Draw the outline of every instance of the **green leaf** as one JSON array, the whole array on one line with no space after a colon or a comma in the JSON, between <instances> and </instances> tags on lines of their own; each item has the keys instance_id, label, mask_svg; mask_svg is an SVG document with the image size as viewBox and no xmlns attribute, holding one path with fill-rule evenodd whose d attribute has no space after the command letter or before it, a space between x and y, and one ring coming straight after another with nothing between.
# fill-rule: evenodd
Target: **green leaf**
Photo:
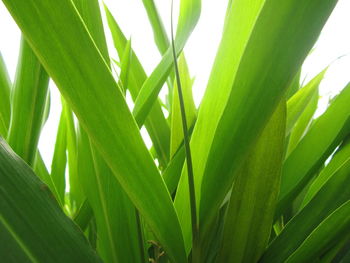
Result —
<instances>
[{"instance_id":1,"label":"green leaf","mask_svg":"<svg viewBox=\"0 0 350 263\"><path fill-rule=\"evenodd\" d=\"M97 231L99 237L97 241L97 250L105 262L142 262L137 240L137 229L135 209L110 170L101 157L90 143L86 133L80 127L78 135L78 168L79 174L84 175L79 180L89 201L95 216Z\"/></svg>"},{"instance_id":2,"label":"green leaf","mask_svg":"<svg viewBox=\"0 0 350 263\"><path fill-rule=\"evenodd\" d=\"M176 152L166 168L163 173L163 178L167 186L169 192L172 194L174 193L178 184L185 159L185 149L183 145L182 143L182 145L178 151Z\"/></svg>"},{"instance_id":3,"label":"green leaf","mask_svg":"<svg viewBox=\"0 0 350 263\"><path fill-rule=\"evenodd\" d=\"M72 211L76 211L82 204L85 199L84 193L79 179L80 176L78 172L77 163L77 139L76 130L73 113L71 109L64 99L62 99L62 109L66 124L66 133L67 139L66 143L67 149L67 159L69 175L69 184L70 188L69 193L70 202Z\"/></svg>"},{"instance_id":4,"label":"green leaf","mask_svg":"<svg viewBox=\"0 0 350 263\"><path fill-rule=\"evenodd\" d=\"M286 263L304 263L310 262L318 256L320 256L324 250L332 244L336 244L342 237L348 235L350 227L350 200L342 205L337 209L322 222L305 240L300 246L286 261Z\"/></svg>"},{"instance_id":5,"label":"green leaf","mask_svg":"<svg viewBox=\"0 0 350 263\"><path fill-rule=\"evenodd\" d=\"M324 114L317 119L308 132L299 143L293 152L288 157L285 162L283 167L281 187L278 206L276 212L276 216L280 215L291 202L309 181L314 174L326 160L343 139L350 132L350 123L349 119L350 115L350 110L348 106L348 102L350 99L350 85L348 85L335 99Z\"/></svg>"},{"instance_id":6,"label":"green leaf","mask_svg":"<svg viewBox=\"0 0 350 263\"><path fill-rule=\"evenodd\" d=\"M146 262L143 244L142 233L140 225L140 218L138 212L114 176L112 172L102 157L98 152L95 146L90 143L90 140L84 130L80 127L78 136L78 168L79 174L86 176L78 178L82 186L95 214L97 234L99 238L97 240L97 249L101 255L105 262ZM128 86L128 80L130 69L130 64L132 56L131 41L128 41L122 58L120 82L124 85L123 93L125 94ZM101 22L101 15L98 6L98 1L90 1L88 5L84 5L80 8L85 8L92 7L93 12L87 13L82 10L80 11L85 21L93 21L97 18ZM98 47L104 47L106 43L104 35L95 35L94 32L103 31L102 23L88 24L88 28L95 28L91 32L97 46ZM104 53L102 48L102 55L108 60L108 54L106 50ZM137 237L139 238L130 238L130 236ZM83 2L79 0L75 2ZM94 9L93 5L97 5Z\"/></svg>"},{"instance_id":7,"label":"green leaf","mask_svg":"<svg viewBox=\"0 0 350 263\"><path fill-rule=\"evenodd\" d=\"M225 221L223 232L223 238L220 252L216 262L257 262L263 252L267 246L271 230L273 219L275 206L277 202L283 158L284 146L286 114L286 104L283 99L280 104L265 127L254 148L240 170L232 189L230 201Z\"/></svg>"},{"instance_id":8,"label":"green leaf","mask_svg":"<svg viewBox=\"0 0 350 263\"><path fill-rule=\"evenodd\" d=\"M85 24L100 53L104 59L106 64L110 66L110 59L108 55L108 51L104 30L100 30L104 27L103 26L100 10L99 1L97 0L73 0L73 2Z\"/></svg>"},{"instance_id":9,"label":"green leaf","mask_svg":"<svg viewBox=\"0 0 350 263\"><path fill-rule=\"evenodd\" d=\"M329 249L322 255L319 262L322 263L326 263L333 262L331 263L340 262L335 259L339 256L341 257L343 250L349 250L345 247L350 244L346 244L350 242L350 233L348 233L348 235L344 237L341 238L341 240L339 240Z\"/></svg>"},{"instance_id":10,"label":"green leaf","mask_svg":"<svg viewBox=\"0 0 350 263\"><path fill-rule=\"evenodd\" d=\"M330 178L331 177L340 169L341 169L344 164L350 160L350 144L348 140L341 145L339 150L335 153L333 157L327 166L324 168L313 182L309 188L307 192L301 205L302 209L315 195Z\"/></svg>"},{"instance_id":11,"label":"green leaf","mask_svg":"<svg viewBox=\"0 0 350 263\"><path fill-rule=\"evenodd\" d=\"M233 9L231 2L228 6L227 15L223 35L208 84L198 112L198 117L191 139L191 148L193 155L193 164L196 192L197 208L199 207L200 195L200 187L206 162L217 124L224 109L231 87L231 82L236 70L239 59L242 54L258 13L263 1L254 1L250 8L246 8L244 1L235 1L235 6ZM185 239L186 251L189 252L191 243L190 212L187 174L186 169L183 169L175 199L175 206L177 210L183 233ZM229 17L237 21L228 21ZM235 27L231 27L234 24L240 25Z\"/></svg>"},{"instance_id":12,"label":"green leaf","mask_svg":"<svg viewBox=\"0 0 350 263\"><path fill-rule=\"evenodd\" d=\"M318 93L318 87L324 76L328 68L328 67L321 72L315 77L311 81L292 96L287 102L287 118L286 135L288 135L306 108L315 93Z\"/></svg>"},{"instance_id":13,"label":"green leaf","mask_svg":"<svg viewBox=\"0 0 350 263\"><path fill-rule=\"evenodd\" d=\"M11 113L12 111L11 122L7 140L14 151L31 166L33 166L37 150L38 141L40 136L41 129L44 121L44 115L45 105L47 97L49 77L33 52L22 36L19 59L12 94Z\"/></svg>"},{"instance_id":14,"label":"green leaf","mask_svg":"<svg viewBox=\"0 0 350 263\"><path fill-rule=\"evenodd\" d=\"M309 103L306 107L302 114L301 114L290 134L287 151L286 157L290 156L289 155L295 148L309 127L315 112L316 112L318 103L319 96L318 92L315 92Z\"/></svg>"},{"instance_id":15,"label":"green leaf","mask_svg":"<svg viewBox=\"0 0 350 263\"><path fill-rule=\"evenodd\" d=\"M120 85L122 88L125 95L126 91L126 90L128 86L128 77L130 70L130 61L132 57L131 48L131 38L127 43L121 60L121 64L120 81Z\"/></svg>"},{"instance_id":16,"label":"green leaf","mask_svg":"<svg viewBox=\"0 0 350 263\"><path fill-rule=\"evenodd\" d=\"M100 262L96 254L89 245L81 231L77 227L62 211L46 185L41 182L26 163L17 156L0 137L0 228L5 234L12 244L17 244L11 247L13 253L8 253L6 245L0 247L1 260L5 262L46 262Z\"/></svg>"},{"instance_id":17,"label":"green leaf","mask_svg":"<svg viewBox=\"0 0 350 263\"><path fill-rule=\"evenodd\" d=\"M58 197L57 190L48 171L46 166L43 160L39 151L38 152L36 158L36 160L33 168L36 175L48 186L52 193L53 193L60 204L62 206L63 203L61 201Z\"/></svg>"},{"instance_id":18,"label":"green leaf","mask_svg":"<svg viewBox=\"0 0 350 263\"><path fill-rule=\"evenodd\" d=\"M57 193L57 199L60 200L61 204L64 204L66 183L65 176L67 161L67 157L66 153L67 147L67 124L64 112L64 110L62 110L59 122L54 150L51 166L51 177L56 189Z\"/></svg>"},{"instance_id":19,"label":"green leaf","mask_svg":"<svg viewBox=\"0 0 350 263\"><path fill-rule=\"evenodd\" d=\"M153 106L145 122L145 126L149 134L155 149L157 153L157 157L162 168L166 167L169 160L170 131L168 124L163 114L159 101L156 101ZM135 53L131 48L132 57L130 63L130 68L128 86L128 90L129 90L133 100L135 101L144 82L148 78ZM105 5L105 10L109 27L112 34L114 44L119 56L121 58L127 45L127 41L119 26L106 6Z\"/></svg>"},{"instance_id":20,"label":"green leaf","mask_svg":"<svg viewBox=\"0 0 350 263\"><path fill-rule=\"evenodd\" d=\"M299 90L300 86L301 69L301 67L294 77L286 92L286 95L287 101Z\"/></svg>"},{"instance_id":21,"label":"green leaf","mask_svg":"<svg viewBox=\"0 0 350 263\"><path fill-rule=\"evenodd\" d=\"M256 141L261 131L273 112L318 36L323 26L334 7L337 1L333 0L321 1L309 0L301 2L293 0L281 1L274 0L262 1L238 1L232 1L226 20L223 36L203 100L191 141L194 159L194 172L196 179L196 193L200 202L199 219L200 228L202 232L211 224L225 196L232 185L235 172L239 169L249 150ZM185 237L188 237L188 206L185 202L188 198L186 178L180 180L179 190L175 202Z\"/></svg>"},{"instance_id":22,"label":"green leaf","mask_svg":"<svg viewBox=\"0 0 350 263\"><path fill-rule=\"evenodd\" d=\"M183 53L181 53L179 57L179 72L180 76L186 114L187 126L190 129L194 125L197 115L197 113L192 94L192 81L190 77L188 67ZM180 110L180 105L178 97L177 85L175 81L173 92L174 90L172 107L171 126L170 151L170 157L172 158L179 148L183 141L182 122Z\"/></svg>"},{"instance_id":23,"label":"green leaf","mask_svg":"<svg viewBox=\"0 0 350 263\"><path fill-rule=\"evenodd\" d=\"M259 262L263 263L284 262L304 241L321 223L324 220L340 206L345 202L350 201L350 187L343 187L350 184L350 161L347 161L323 186L303 209L292 218L286 225L282 231L271 243L260 260ZM343 189L340 192L339 189Z\"/></svg>"},{"instance_id":24,"label":"green leaf","mask_svg":"<svg viewBox=\"0 0 350 263\"><path fill-rule=\"evenodd\" d=\"M5 137L7 135L11 112L10 99L11 86L12 86L6 67L5 63L1 54L0 52L0 95L1 99L0 110L0 135Z\"/></svg>"},{"instance_id":25,"label":"green leaf","mask_svg":"<svg viewBox=\"0 0 350 263\"><path fill-rule=\"evenodd\" d=\"M154 0L142 0L144 6L146 11L153 30L154 38L156 44L159 50L162 55L165 54L168 49L170 45L170 42L166 32L165 28L158 11L154 2Z\"/></svg>"},{"instance_id":26,"label":"green leaf","mask_svg":"<svg viewBox=\"0 0 350 263\"><path fill-rule=\"evenodd\" d=\"M87 199L86 198L78 210L75 214L73 219L75 223L79 226L82 231L85 231L87 228L93 217L93 212L91 207Z\"/></svg>"},{"instance_id":27,"label":"green leaf","mask_svg":"<svg viewBox=\"0 0 350 263\"><path fill-rule=\"evenodd\" d=\"M80 123L117 178L120 184L152 230L171 260L175 262L185 262L186 258L181 230L169 193L143 141L136 124L130 112L123 96L105 62L75 8L70 0L61 0L59 6L55 1L38 0L34 2L19 0L3 0L5 4L22 31L38 58L57 85L61 93L76 115Z\"/></svg>"},{"instance_id":28,"label":"green leaf","mask_svg":"<svg viewBox=\"0 0 350 263\"><path fill-rule=\"evenodd\" d=\"M159 51L162 56L166 53L170 45L170 42L165 29L164 24L153 0L142 0L144 6L149 20L153 31L154 39L156 45ZM174 91L173 90L173 83L175 79L174 72L170 72L169 77L167 80L168 92L166 99L167 110L169 111L169 115L171 115L173 96Z\"/></svg>"},{"instance_id":29,"label":"green leaf","mask_svg":"<svg viewBox=\"0 0 350 263\"><path fill-rule=\"evenodd\" d=\"M159 91L170 73L171 67L173 63L171 47L169 47L162 58L160 62L143 85L135 102L133 113L138 124L143 124L147 116L158 96ZM180 7L180 13L179 15L175 41L175 49L178 55L182 50L186 42L197 23L200 15L201 7L201 0L181 0Z\"/></svg>"},{"instance_id":30,"label":"green leaf","mask_svg":"<svg viewBox=\"0 0 350 263\"><path fill-rule=\"evenodd\" d=\"M206 165L201 188L200 213L200 223L204 227L217 210L233 181L234 170L238 169L247 151L254 141L277 105L283 94L302 63L308 52L316 40L323 26L334 7L337 1L331 0L321 2L312 0L301 2L293 0L282 1L266 1L259 14L253 31L247 44L244 55L241 59L236 75L232 84L232 90L224 112L217 127ZM280 51L276 51L276 46L280 47ZM217 174L221 175L218 181Z\"/></svg>"}]
</instances>

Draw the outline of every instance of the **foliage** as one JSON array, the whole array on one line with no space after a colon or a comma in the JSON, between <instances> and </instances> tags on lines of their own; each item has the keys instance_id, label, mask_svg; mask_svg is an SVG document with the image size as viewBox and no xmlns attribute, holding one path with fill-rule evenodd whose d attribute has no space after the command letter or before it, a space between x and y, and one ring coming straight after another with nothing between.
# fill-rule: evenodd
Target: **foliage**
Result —
<instances>
[{"instance_id":1,"label":"foliage","mask_svg":"<svg viewBox=\"0 0 350 263\"><path fill-rule=\"evenodd\" d=\"M2 0L22 32L21 49L14 84L10 81L5 64L0 56L0 169L0 244L0 257L5 262L140 262L344 262L349 258L350 226L350 188L345 186L350 184L350 107L350 83L333 99L324 114L314 119L318 98L318 87L326 72L327 68L305 85L299 84L301 67L336 4L337 0L237 0L228 2L222 37L203 99L197 109L191 96L193 83L183 50L200 17L201 0L181 0L176 35L168 36L153 0L142 0L152 28L155 42L163 58L148 77L141 63L108 6L101 7L98 0ZM47 169L38 150L38 139L49 114L50 96L48 84L51 77L62 95L62 109L51 168ZM110 58L103 27L109 29L119 58ZM152 141L152 148L148 151L140 132L144 125ZM165 83L168 88L167 101L161 101L158 94ZM128 91L136 105L130 110L125 98ZM106 16L107 25L103 25L102 16Z\"/></svg>"}]
</instances>

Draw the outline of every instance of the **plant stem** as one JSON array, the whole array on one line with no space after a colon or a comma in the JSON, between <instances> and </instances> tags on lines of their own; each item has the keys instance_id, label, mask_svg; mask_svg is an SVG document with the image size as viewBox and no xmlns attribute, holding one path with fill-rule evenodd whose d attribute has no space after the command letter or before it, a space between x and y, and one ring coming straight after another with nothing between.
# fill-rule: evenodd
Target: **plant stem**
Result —
<instances>
[{"instance_id":1,"label":"plant stem","mask_svg":"<svg viewBox=\"0 0 350 263\"><path fill-rule=\"evenodd\" d=\"M196 202L195 191L193 170L191 152L190 147L188 130L186 116L184 101L182 92L181 83L177 61L177 57L175 49L174 37L173 30L173 0L172 0L171 5L171 42L174 61L175 74L176 78L178 94L179 99L183 130L185 151L186 155L187 168L190 200L191 217L192 233L192 262L198 262L200 257L198 244L199 238L199 231L197 223L197 215Z\"/></svg>"}]
</instances>

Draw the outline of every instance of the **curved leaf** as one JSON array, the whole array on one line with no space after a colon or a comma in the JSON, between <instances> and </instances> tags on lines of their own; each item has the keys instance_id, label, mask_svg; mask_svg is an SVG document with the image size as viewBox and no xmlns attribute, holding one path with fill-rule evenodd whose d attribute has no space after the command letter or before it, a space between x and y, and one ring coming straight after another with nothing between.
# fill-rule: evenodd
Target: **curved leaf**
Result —
<instances>
[{"instance_id":1,"label":"curved leaf","mask_svg":"<svg viewBox=\"0 0 350 263\"><path fill-rule=\"evenodd\" d=\"M19 59L12 94L11 113L12 111L11 121L7 140L14 151L31 166L33 166L37 150L37 146L41 130L44 120L44 114L48 90L49 77L30 47L22 37Z\"/></svg>"},{"instance_id":2,"label":"curved leaf","mask_svg":"<svg viewBox=\"0 0 350 263\"><path fill-rule=\"evenodd\" d=\"M300 246L286 261L286 263L306 263L310 262L318 256L320 256L327 247L332 244L336 244L343 236L347 236L350 232L350 200L342 205L337 209L320 224L307 238Z\"/></svg>"},{"instance_id":3,"label":"curved leaf","mask_svg":"<svg viewBox=\"0 0 350 263\"><path fill-rule=\"evenodd\" d=\"M159 101L156 101L153 106L146 119L145 126L149 134L156 152L161 167L166 167L169 160L170 129L162 111ZM144 82L148 78L134 51L131 49L132 52L130 64L129 80L127 89L129 90L134 101L135 101ZM114 44L119 56L121 58L127 45L127 41L119 26L106 6L105 5L105 10L109 27L110 28Z\"/></svg>"},{"instance_id":4,"label":"curved leaf","mask_svg":"<svg viewBox=\"0 0 350 263\"><path fill-rule=\"evenodd\" d=\"M299 143L293 152L289 155L284 164L282 175L281 189L279 197L279 201L276 213L276 216L280 215L291 202L310 179L314 173L324 162L349 132L350 130L350 110L348 106L348 102L350 99L350 83L335 99L324 114L317 119L308 132Z\"/></svg>"},{"instance_id":5,"label":"curved leaf","mask_svg":"<svg viewBox=\"0 0 350 263\"><path fill-rule=\"evenodd\" d=\"M233 176L235 171L239 168L248 150L256 140L287 88L314 43L337 1L333 0L322 1L310 0L301 2L293 0L280 1L272 0L266 1L259 14L254 29L246 46L244 55L241 60L232 84L232 90L225 109L218 124L205 168L201 189L200 210L200 223L204 229L217 210L234 180ZM220 173L220 180L216 177Z\"/></svg>"},{"instance_id":6,"label":"curved leaf","mask_svg":"<svg viewBox=\"0 0 350 263\"><path fill-rule=\"evenodd\" d=\"M287 102L287 105L286 136L288 135L303 112L318 89L318 87L324 76L327 70L327 68L321 72L316 76L306 85L295 93Z\"/></svg>"},{"instance_id":7,"label":"curved leaf","mask_svg":"<svg viewBox=\"0 0 350 263\"><path fill-rule=\"evenodd\" d=\"M160 90L170 72L173 61L171 47L169 47L162 58L160 62L149 77L144 83L136 100L133 112L136 120L139 125L143 124L149 112L157 98ZM175 49L178 55L182 50L186 42L197 23L200 15L201 7L201 0L181 0L180 7L180 11L175 41Z\"/></svg>"},{"instance_id":8,"label":"curved leaf","mask_svg":"<svg viewBox=\"0 0 350 263\"><path fill-rule=\"evenodd\" d=\"M322 187L330 178L332 176L340 169L341 169L344 164L350 160L350 144L347 140L334 155L330 162L329 163L320 173L310 186L307 192L301 205L302 209L316 194Z\"/></svg>"},{"instance_id":9,"label":"curved leaf","mask_svg":"<svg viewBox=\"0 0 350 263\"><path fill-rule=\"evenodd\" d=\"M179 262L185 262L186 258L180 226L168 191L143 141L136 124L130 112L123 96L113 77L76 9L70 0L61 0L59 4L54 1L39 0L35 1L13 0L3 0L15 20L42 64L57 85L66 101L70 105L84 129L111 169L121 185L152 230L172 261Z\"/></svg>"},{"instance_id":10,"label":"curved leaf","mask_svg":"<svg viewBox=\"0 0 350 263\"><path fill-rule=\"evenodd\" d=\"M309 103L297 121L294 127L290 133L286 157L288 157L291 152L293 151L308 128L317 109L319 95L318 92L315 92Z\"/></svg>"},{"instance_id":11,"label":"curved leaf","mask_svg":"<svg viewBox=\"0 0 350 263\"><path fill-rule=\"evenodd\" d=\"M5 262L23 262L22 259L26 257L26 262L44 263L53 262L100 262L99 258L89 245L83 234L77 226L66 216L58 205L47 186L40 181L27 164L16 155L6 144L2 138L0 139L0 229L6 233L7 237L12 243L18 245L9 247L3 246L0 247L1 260ZM14 249L13 253L9 253L8 249Z\"/></svg>"},{"instance_id":12,"label":"curved leaf","mask_svg":"<svg viewBox=\"0 0 350 263\"><path fill-rule=\"evenodd\" d=\"M343 185L350 185L350 161L347 161L323 186L303 209L292 218L286 225L282 231L270 244L259 262L263 263L284 262L304 241L319 225L324 220L340 206L344 203L350 200L350 188ZM338 190L342 188L342 192Z\"/></svg>"}]
</instances>

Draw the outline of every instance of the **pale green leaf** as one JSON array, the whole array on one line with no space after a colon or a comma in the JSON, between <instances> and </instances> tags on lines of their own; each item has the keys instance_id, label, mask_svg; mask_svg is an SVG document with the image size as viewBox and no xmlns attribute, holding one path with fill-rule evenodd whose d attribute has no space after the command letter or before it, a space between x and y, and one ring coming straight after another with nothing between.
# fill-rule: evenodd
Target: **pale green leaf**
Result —
<instances>
[{"instance_id":1,"label":"pale green leaf","mask_svg":"<svg viewBox=\"0 0 350 263\"><path fill-rule=\"evenodd\" d=\"M297 121L294 127L290 133L286 157L288 157L290 153L294 150L297 145L302 137L303 137L306 131L309 127L315 112L316 112L318 103L319 96L318 92L315 92L309 103Z\"/></svg>"},{"instance_id":2,"label":"pale green leaf","mask_svg":"<svg viewBox=\"0 0 350 263\"><path fill-rule=\"evenodd\" d=\"M145 126L150 136L161 167L165 168L169 160L170 130L168 124L163 114L161 107L160 102L156 100L145 122ZM147 76L132 48L132 57L130 63L130 68L128 85L128 89L134 101L135 101L144 82L147 78ZM112 34L114 44L119 56L121 58L126 47L127 41L119 26L106 6L105 5L105 10L109 27Z\"/></svg>"},{"instance_id":3,"label":"pale green leaf","mask_svg":"<svg viewBox=\"0 0 350 263\"><path fill-rule=\"evenodd\" d=\"M264 129L252 151L240 170L232 189L231 196L223 230L223 238L220 252L216 262L257 262L263 252L267 246L271 230L273 219L275 206L277 202L283 158L284 146L286 114L286 104L283 99L280 104Z\"/></svg>"},{"instance_id":4,"label":"pale green leaf","mask_svg":"<svg viewBox=\"0 0 350 263\"><path fill-rule=\"evenodd\" d=\"M280 215L309 181L316 171L317 171L343 139L350 132L350 123L349 119L350 115L350 110L348 106L348 102L350 98L350 85L348 85L336 98L328 108L325 113L318 118L307 133L299 143L293 152L291 152L285 162L283 167L281 187L278 206L276 212L276 216Z\"/></svg>"},{"instance_id":5,"label":"pale green leaf","mask_svg":"<svg viewBox=\"0 0 350 263\"><path fill-rule=\"evenodd\" d=\"M340 147L340 149L335 153L333 157L329 163L320 173L310 186L307 192L301 205L302 209L315 195L329 179L332 176L347 162L350 160L350 144L348 140L346 140Z\"/></svg>"},{"instance_id":6,"label":"pale green leaf","mask_svg":"<svg viewBox=\"0 0 350 263\"><path fill-rule=\"evenodd\" d=\"M7 70L5 63L1 54L0 52L0 95L1 99L0 110L0 135L6 137L7 135L11 112L10 102L10 98L11 86L12 86Z\"/></svg>"},{"instance_id":7,"label":"pale green leaf","mask_svg":"<svg viewBox=\"0 0 350 263\"><path fill-rule=\"evenodd\" d=\"M67 124L64 111L62 110L58 126L52 161L51 166L51 177L56 189L57 193L57 197L63 205L64 202L65 192L66 185L65 176L67 161L67 153L66 155L67 147Z\"/></svg>"},{"instance_id":8,"label":"pale green leaf","mask_svg":"<svg viewBox=\"0 0 350 263\"><path fill-rule=\"evenodd\" d=\"M159 91L167 78L170 72L173 61L171 47L169 47L162 58L160 62L146 81L145 81L135 102L133 113L138 124L143 124L147 116L158 96ZM175 40L175 49L178 55L182 50L186 42L197 23L200 15L201 7L201 0L181 0L180 7L180 12L178 20L178 23Z\"/></svg>"},{"instance_id":9,"label":"pale green leaf","mask_svg":"<svg viewBox=\"0 0 350 263\"><path fill-rule=\"evenodd\" d=\"M45 103L47 102L47 97L49 77L26 41L22 37L20 51L16 75L12 92L11 113L12 111L10 126L7 140L14 151L31 166L33 166L37 151L37 147L44 118Z\"/></svg>"},{"instance_id":10,"label":"pale green leaf","mask_svg":"<svg viewBox=\"0 0 350 263\"><path fill-rule=\"evenodd\" d=\"M260 261L262 263L284 262L304 241L319 225L324 220L340 206L345 202L350 201L350 188L343 185L350 185L350 161L347 161L323 186L298 214L296 214L286 225L282 231L270 244ZM342 192L338 190L342 188Z\"/></svg>"},{"instance_id":11,"label":"pale green leaf","mask_svg":"<svg viewBox=\"0 0 350 263\"><path fill-rule=\"evenodd\" d=\"M56 2L43 0L32 1L14 0L3 0L15 20L39 59L60 90L62 95L73 110L82 126L89 136L92 142L98 149L118 180L120 184L146 221L165 250L170 259L175 262L185 262L186 258L180 226L168 191L143 141L136 124L130 112L122 94L106 64L71 1L67 0L61 0L58 6Z\"/></svg>"},{"instance_id":12,"label":"pale green leaf","mask_svg":"<svg viewBox=\"0 0 350 263\"><path fill-rule=\"evenodd\" d=\"M299 118L302 114L313 97L314 93L318 93L318 87L324 76L328 68L327 68L321 72L316 76L307 84L302 88L295 93L287 102L287 106L286 135L289 135L290 132Z\"/></svg>"}]
</instances>

